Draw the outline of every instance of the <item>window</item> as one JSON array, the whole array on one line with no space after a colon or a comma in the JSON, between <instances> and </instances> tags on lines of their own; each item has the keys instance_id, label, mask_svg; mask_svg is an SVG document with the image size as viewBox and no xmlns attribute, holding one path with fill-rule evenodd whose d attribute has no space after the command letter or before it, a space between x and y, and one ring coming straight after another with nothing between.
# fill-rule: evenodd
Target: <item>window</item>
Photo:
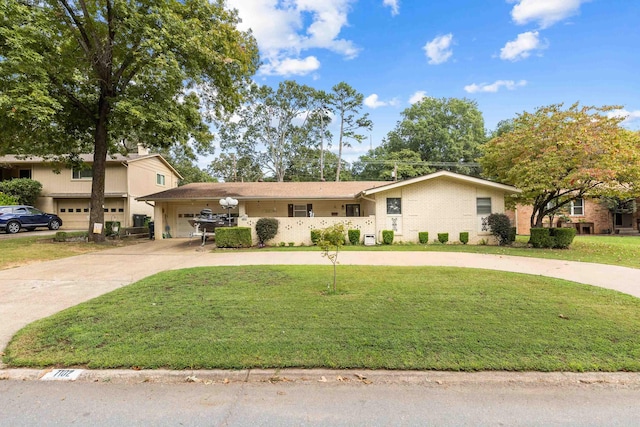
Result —
<instances>
[{"instance_id":1,"label":"window","mask_svg":"<svg viewBox=\"0 0 640 427\"><path fill-rule=\"evenodd\" d=\"M72 170L72 179L76 180L85 179L91 179L92 177L92 169L88 168L77 169L75 168L73 169Z\"/></svg>"},{"instance_id":2,"label":"window","mask_svg":"<svg viewBox=\"0 0 640 427\"><path fill-rule=\"evenodd\" d=\"M294 205L293 210L293 216L296 217L307 217L307 205L305 204L303 205Z\"/></svg>"},{"instance_id":3,"label":"window","mask_svg":"<svg viewBox=\"0 0 640 427\"><path fill-rule=\"evenodd\" d=\"M386 199L387 205L387 214L390 215L399 215L402 213L401 204L401 198L388 198Z\"/></svg>"},{"instance_id":4,"label":"window","mask_svg":"<svg viewBox=\"0 0 640 427\"><path fill-rule=\"evenodd\" d=\"M158 173L157 174L156 179L157 185L165 186L165 175Z\"/></svg>"},{"instance_id":5,"label":"window","mask_svg":"<svg viewBox=\"0 0 640 427\"><path fill-rule=\"evenodd\" d=\"M484 215L491 214L492 212L491 198L489 197L479 197L476 199L477 215Z\"/></svg>"},{"instance_id":6,"label":"window","mask_svg":"<svg viewBox=\"0 0 640 427\"><path fill-rule=\"evenodd\" d=\"M29 169L20 169L19 172L19 178L26 178L30 179L31 177L31 170Z\"/></svg>"},{"instance_id":7,"label":"window","mask_svg":"<svg viewBox=\"0 0 640 427\"><path fill-rule=\"evenodd\" d=\"M583 201L582 197L571 202L570 207L570 215L573 216L583 216L584 214L584 199Z\"/></svg>"},{"instance_id":8,"label":"window","mask_svg":"<svg viewBox=\"0 0 640 427\"><path fill-rule=\"evenodd\" d=\"M349 217L360 217L360 204L346 204L346 216Z\"/></svg>"}]
</instances>

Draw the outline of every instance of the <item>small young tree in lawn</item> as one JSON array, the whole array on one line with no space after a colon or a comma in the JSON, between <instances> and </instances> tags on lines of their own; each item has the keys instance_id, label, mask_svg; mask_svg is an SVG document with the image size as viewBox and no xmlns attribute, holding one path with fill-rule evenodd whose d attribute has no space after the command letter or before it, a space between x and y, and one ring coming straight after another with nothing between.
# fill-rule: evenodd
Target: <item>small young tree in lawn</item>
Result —
<instances>
[{"instance_id":1,"label":"small young tree in lawn","mask_svg":"<svg viewBox=\"0 0 640 427\"><path fill-rule=\"evenodd\" d=\"M346 228L344 224L338 223L320 230L320 237L318 243L322 251L322 255L328 258L333 263L333 285L332 292L337 293L337 272L338 256L340 249L345 243L345 238Z\"/></svg>"}]
</instances>

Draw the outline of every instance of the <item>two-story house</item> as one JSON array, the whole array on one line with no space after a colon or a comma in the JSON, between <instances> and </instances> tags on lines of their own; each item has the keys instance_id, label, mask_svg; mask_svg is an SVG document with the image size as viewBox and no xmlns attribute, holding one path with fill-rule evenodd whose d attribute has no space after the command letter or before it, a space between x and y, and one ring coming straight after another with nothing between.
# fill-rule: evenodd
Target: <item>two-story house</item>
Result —
<instances>
[{"instance_id":1,"label":"two-story house","mask_svg":"<svg viewBox=\"0 0 640 427\"><path fill-rule=\"evenodd\" d=\"M150 203L136 200L137 197L177 187L181 176L161 155L148 153L144 148L139 148L138 153L126 156L118 155L108 156L106 165L104 214L106 221L119 221L123 227L134 226L134 217L148 216L153 218L154 208ZM36 204L37 208L50 213L55 213L61 217L65 229L84 229L88 227L92 178L91 166L93 155L87 154L80 156L87 167L80 169L65 168L56 171L53 165L38 157L23 158L10 155L0 157L0 180L19 178L29 178L39 181L43 186L41 194Z\"/></svg>"}]
</instances>

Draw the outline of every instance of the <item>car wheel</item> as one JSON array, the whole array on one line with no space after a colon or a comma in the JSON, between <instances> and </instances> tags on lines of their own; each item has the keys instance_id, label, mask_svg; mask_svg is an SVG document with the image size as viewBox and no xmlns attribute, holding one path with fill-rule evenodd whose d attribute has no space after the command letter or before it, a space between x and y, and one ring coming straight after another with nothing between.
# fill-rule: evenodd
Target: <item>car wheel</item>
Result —
<instances>
[{"instance_id":1,"label":"car wheel","mask_svg":"<svg viewBox=\"0 0 640 427\"><path fill-rule=\"evenodd\" d=\"M60 227L60 222L57 220L55 219L49 222L48 228L51 230L58 230Z\"/></svg>"},{"instance_id":2,"label":"car wheel","mask_svg":"<svg viewBox=\"0 0 640 427\"><path fill-rule=\"evenodd\" d=\"M15 234L19 232L21 227L19 222L15 221L10 221L6 226L6 232L10 234Z\"/></svg>"}]
</instances>

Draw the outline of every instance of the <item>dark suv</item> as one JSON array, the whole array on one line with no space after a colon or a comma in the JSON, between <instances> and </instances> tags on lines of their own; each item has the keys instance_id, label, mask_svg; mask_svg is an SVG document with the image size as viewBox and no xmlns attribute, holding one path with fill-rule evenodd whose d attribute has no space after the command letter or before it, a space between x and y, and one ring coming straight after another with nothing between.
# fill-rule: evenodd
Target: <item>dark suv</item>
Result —
<instances>
[{"instance_id":1,"label":"dark suv","mask_svg":"<svg viewBox=\"0 0 640 427\"><path fill-rule=\"evenodd\" d=\"M62 226L62 221L57 215L45 213L31 206L19 205L11 206L0 206L0 230L4 230L7 233L14 234L19 232L21 228L31 231L38 227L47 227L51 230L57 230Z\"/></svg>"}]
</instances>

